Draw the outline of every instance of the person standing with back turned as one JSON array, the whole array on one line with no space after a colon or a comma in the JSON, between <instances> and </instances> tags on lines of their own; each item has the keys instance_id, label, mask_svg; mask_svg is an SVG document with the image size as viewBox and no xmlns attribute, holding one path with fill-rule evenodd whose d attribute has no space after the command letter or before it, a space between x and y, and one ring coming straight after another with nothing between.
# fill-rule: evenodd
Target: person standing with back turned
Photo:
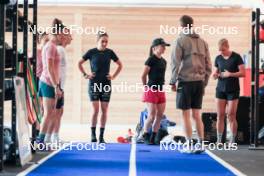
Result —
<instances>
[{"instance_id":1,"label":"person standing with back turned","mask_svg":"<svg viewBox=\"0 0 264 176\"><path fill-rule=\"evenodd\" d=\"M184 29L176 40L172 49L171 63L172 71L172 77L170 83L171 87L173 91L177 92L176 104L177 108L182 110L182 113L184 124L185 135L187 144L191 144L192 134L192 126L190 117L192 111L192 116L195 122L198 135L198 142L202 143L204 136L204 129L200 114L204 94L204 90L208 83L209 78L212 72L212 66L209 51L208 44L197 34L193 32L193 17L185 15L180 18L181 27ZM193 152L190 148L184 148L187 150L182 150L182 152L190 153Z\"/></svg>"}]
</instances>

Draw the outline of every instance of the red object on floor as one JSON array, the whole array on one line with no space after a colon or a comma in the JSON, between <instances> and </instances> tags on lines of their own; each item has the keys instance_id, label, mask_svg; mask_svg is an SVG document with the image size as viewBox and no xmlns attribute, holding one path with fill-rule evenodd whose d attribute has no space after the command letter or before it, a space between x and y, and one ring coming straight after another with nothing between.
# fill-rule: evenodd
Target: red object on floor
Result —
<instances>
[{"instance_id":1,"label":"red object on floor","mask_svg":"<svg viewBox=\"0 0 264 176\"><path fill-rule=\"evenodd\" d=\"M264 41L264 30L261 26L260 28L260 40L263 41Z\"/></svg>"},{"instance_id":2,"label":"red object on floor","mask_svg":"<svg viewBox=\"0 0 264 176\"><path fill-rule=\"evenodd\" d=\"M123 137L118 137L117 140L118 143L129 143L127 139Z\"/></svg>"},{"instance_id":3,"label":"red object on floor","mask_svg":"<svg viewBox=\"0 0 264 176\"><path fill-rule=\"evenodd\" d=\"M242 96L251 96L251 70L249 67L247 70L246 68L246 73L245 78L241 78L243 79L243 89ZM259 79L260 79L259 84L260 82L260 86L264 85L264 75L262 74Z\"/></svg>"}]
</instances>

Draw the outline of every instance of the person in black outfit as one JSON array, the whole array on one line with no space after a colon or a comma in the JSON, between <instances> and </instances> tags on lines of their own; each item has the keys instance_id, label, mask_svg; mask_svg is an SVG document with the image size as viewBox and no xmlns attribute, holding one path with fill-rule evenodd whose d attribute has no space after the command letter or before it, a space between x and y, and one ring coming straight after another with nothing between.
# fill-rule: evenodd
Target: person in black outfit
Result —
<instances>
[{"instance_id":1,"label":"person in black outfit","mask_svg":"<svg viewBox=\"0 0 264 176\"><path fill-rule=\"evenodd\" d=\"M143 102L145 102L147 106L148 113L148 117L144 125L144 132L143 136L146 144L157 144L156 135L160 127L160 123L165 111L166 103L166 98L165 93L163 90L163 86L165 82L165 73L167 64L166 60L162 56L166 50L166 46L171 46L167 43L161 38L154 39L150 48L150 54L148 59L146 60L144 70L142 76L142 82L145 87L143 98ZM153 133L149 134L149 130L152 124L152 132Z\"/></svg>"},{"instance_id":2,"label":"person in black outfit","mask_svg":"<svg viewBox=\"0 0 264 176\"><path fill-rule=\"evenodd\" d=\"M96 133L97 118L99 111L99 106L101 106L102 115L100 120L101 124L100 130L99 143L105 143L104 136L105 126L107 118L108 108L109 103L111 95L111 80L114 80L120 72L122 68L122 63L113 50L107 48L108 40L108 34L104 32L99 32L97 36L97 47L89 50L84 54L82 59L79 62L79 69L83 75L85 79L89 79L88 91L90 100L92 103L93 109L93 113L91 123L91 142L97 142ZM113 75L109 74L111 61L114 61L118 66L116 70ZM88 59L90 62L90 66L91 74L87 74L84 69L83 65Z\"/></svg>"},{"instance_id":3,"label":"person in black outfit","mask_svg":"<svg viewBox=\"0 0 264 176\"><path fill-rule=\"evenodd\" d=\"M234 144L237 132L237 123L236 116L238 101L240 93L239 77L245 77L245 69L243 61L240 55L233 51L229 50L229 43L227 39L221 39L219 42L219 50L221 54L216 57L215 62L215 66L216 68L213 77L218 80L216 91L217 112L218 116L217 125L217 142L220 143L222 142L222 136L224 128L224 121L226 114L226 107L227 109L227 114L230 124L231 131L232 133L230 142Z\"/></svg>"}]
</instances>

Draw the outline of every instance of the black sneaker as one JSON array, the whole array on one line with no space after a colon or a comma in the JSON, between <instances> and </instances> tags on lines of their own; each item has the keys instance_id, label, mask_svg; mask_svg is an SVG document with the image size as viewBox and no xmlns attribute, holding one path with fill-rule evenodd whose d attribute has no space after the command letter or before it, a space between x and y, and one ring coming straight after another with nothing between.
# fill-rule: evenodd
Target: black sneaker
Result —
<instances>
[{"instance_id":1,"label":"black sneaker","mask_svg":"<svg viewBox=\"0 0 264 176\"><path fill-rule=\"evenodd\" d=\"M148 145L155 145L156 143L155 144L156 133L152 133L150 137L150 139Z\"/></svg>"},{"instance_id":2,"label":"black sneaker","mask_svg":"<svg viewBox=\"0 0 264 176\"><path fill-rule=\"evenodd\" d=\"M103 137L100 137L99 139L99 143L106 143Z\"/></svg>"},{"instance_id":3,"label":"black sneaker","mask_svg":"<svg viewBox=\"0 0 264 176\"><path fill-rule=\"evenodd\" d=\"M145 145L146 144L148 144L150 140L150 134L148 133L144 133L143 136Z\"/></svg>"},{"instance_id":4,"label":"black sneaker","mask_svg":"<svg viewBox=\"0 0 264 176\"><path fill-rule=\"evenodd\" d=\"M93 136L92 134L91 139L92 144L93 142L97 142L97 140L96 136Z\"/></svg>"}]
</instances>

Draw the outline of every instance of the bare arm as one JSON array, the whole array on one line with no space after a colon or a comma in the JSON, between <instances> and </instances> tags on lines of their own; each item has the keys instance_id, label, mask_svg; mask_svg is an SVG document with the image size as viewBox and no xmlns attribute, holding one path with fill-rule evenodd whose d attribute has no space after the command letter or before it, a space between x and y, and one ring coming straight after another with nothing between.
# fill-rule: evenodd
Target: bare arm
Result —
<instances>
[{"instance_id":1,"label":"bare arm","mask_svg":"<svg viewBox=\"0 0 264 176\"><path fill-rule=\"evenodd\" d=\"M245 68L243 64L239 65L239 71L237 72L230 72L226 70L224 70L226 71L221 73L221 77L225 78L232 77L237 77L237 78L241 77L245 77Z\"/></svg>"},{"instance_id":2,"label":"bare arm","mask_svg":"<svg viewBox=\"0 0 264 176\"><path fill-rule=\"evenodd\" d=\"M114 79L118 76L121 71L123 67L123 65L121 61L119 60L118 59L115 63L117 64L117 66L116 70L113 75L113 79Z\"/></svg>"},{"instance_id":3,"label":"bare arm","mask_svg":"<svg viewBox=\"0 0 264 176\"><path fill-rule=\"evenodd\" d=\"M216 68L213 74L214 79L218 79L220 76L220 72L218 68L216 66Z\"/></svg>"},{"instance_id":4,"label":"bare arm","mask_svg":"<svg viewBox=\"0 0 264 176\"><path fill-rule=\"evenodd\" d=\"M53 59L48 59L48 64L47 64L49 76L50 76L51 84L52 82L53 87L55 87L59 84L56 79L54 71L54 64Z\"/></svg>"},{"instance_id":5,"label":"bare arm","mask_svg":"<svg viewBox=\"0 0 264 176\"><path fill-rule=\"evenodd\" d=\"M84 71L83 65L85 62L85 60L81 59L78 63L78 67L80 71L82 74L86 74L85 69Z\"/></svg>"},{"instance_id":6,"label":"bare arm","mask_svg":"<svg viewBox=\"0 0 264 176\"><path fill-rule=\"evenodd\" d=\"M147 84L147 76L150 70L150 67L149 66L145 66L144 69L142 76L141 75L142 84L145 85Z\"/></svg>"},{"instance_id":7,"label":"bare arm","mask_svg":"<svg viewBox=\"0 0 264 176\"><path fill-rule=\"evenodd\" d=\"M81 73L84 75L85 79L90 79L94 78L95 74L94 76L94 73L90 74L87 74L84 69L83 66L83 65L86 61L83 59L81 59L78 63L78 67Z\"/></svg>"},{"instance_id":8,"label":"bare arm","mask_svg":"<svg viewBox=\"0 0 264 176\"><path fill-rule=\"evenodd\" d=\"M231 76L234 77L245 77L245 67L242 63L240 66L239 64L239 71L234 73L231 73Z\"/></svg>"}]
</instances>

